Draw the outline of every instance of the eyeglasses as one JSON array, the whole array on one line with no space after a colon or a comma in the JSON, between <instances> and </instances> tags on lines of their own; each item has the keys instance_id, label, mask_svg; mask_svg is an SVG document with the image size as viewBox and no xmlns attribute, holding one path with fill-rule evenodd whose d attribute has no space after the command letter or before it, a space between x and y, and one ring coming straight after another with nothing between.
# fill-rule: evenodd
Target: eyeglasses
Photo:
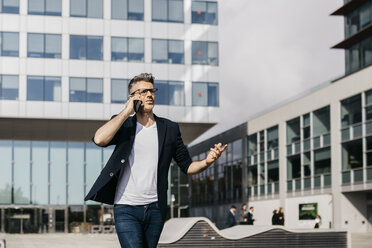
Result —
<instances>
[{"instance_id":1,"label":"eyeglasses","mask_svg":"<svg viewBox=\"0 0 372 248\"><path fill-rule=\"evenodd\" d=\"M158 90L158 88L151 88L149 89L138 89L130 94L130 96L132 96L137 93L138 93L143 96L146 96L149 91L152 95L156 95L155 94Z\"/></svg>"}]
</instances>

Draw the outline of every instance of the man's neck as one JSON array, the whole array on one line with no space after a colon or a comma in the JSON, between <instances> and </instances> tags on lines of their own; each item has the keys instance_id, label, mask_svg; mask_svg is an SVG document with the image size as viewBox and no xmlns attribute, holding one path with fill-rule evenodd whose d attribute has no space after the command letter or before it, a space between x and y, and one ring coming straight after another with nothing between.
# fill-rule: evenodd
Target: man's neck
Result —
<instances>
[{"instance_id":1,"label":"man's neck","mask_svg":"<svg viewBox=\"0 0 372 248\"><path fill-rule=\"evenodd\" d=\"M155 122L155 118L153 113L152 111L148 113L142 112L137 113L137 121L142 125L145 127L149 127L153 125Z\"/></svg>"}]
</instances>

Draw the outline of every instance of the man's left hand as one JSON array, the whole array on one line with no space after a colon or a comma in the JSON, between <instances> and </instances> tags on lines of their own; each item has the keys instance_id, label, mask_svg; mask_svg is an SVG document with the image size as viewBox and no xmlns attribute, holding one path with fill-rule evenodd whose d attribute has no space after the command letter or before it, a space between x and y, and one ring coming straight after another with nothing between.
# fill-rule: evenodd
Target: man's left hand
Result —
<instances>
[{"instance_id":1,"label":"man's left hand","mask_svg":"<svg viewBox=\"0 0 372 248\"><path fill-rule=\"evenodd\" d=\"M227 144L225 144L222 148L222 143L219 143L214 145L214 148L210 148L210 151L208 155L207 154L206 162L208 166L217 160L226 149L227 148Z\"/></svg>"}]
</instances>

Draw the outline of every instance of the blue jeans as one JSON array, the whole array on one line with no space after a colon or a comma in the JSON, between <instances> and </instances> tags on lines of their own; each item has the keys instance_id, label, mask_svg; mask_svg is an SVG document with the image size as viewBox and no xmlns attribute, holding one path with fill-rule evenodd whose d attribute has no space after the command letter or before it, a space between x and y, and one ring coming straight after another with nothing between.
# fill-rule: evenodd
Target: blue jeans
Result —
<instances>
[{"instance_id":1,"label":"blue jeans","mask_svg":"<svg viewBox=\"0 0 372 248\"><path fill-rule=\"evenodd\" d=\"M156 203L152 203L147 205L139 205L135 206L127 205L123 205L119 204L114 206L114 215L116 231L118 236L121 247L130 248L154 248L157 246L159 238L163 228L164 222L161 216L161 213Z\"/></svg>"}]
</instances>

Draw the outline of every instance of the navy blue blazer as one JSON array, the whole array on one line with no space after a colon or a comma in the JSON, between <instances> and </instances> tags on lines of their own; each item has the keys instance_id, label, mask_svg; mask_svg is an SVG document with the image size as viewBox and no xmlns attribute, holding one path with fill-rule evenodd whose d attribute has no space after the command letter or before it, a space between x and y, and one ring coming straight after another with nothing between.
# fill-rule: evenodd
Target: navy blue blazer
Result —
<instances>
[{"instance_id":1,"label":"navy blue blazer","mask_svg":"<svg viewBox=\"0 0 372 248\"><path fill-rule=\"evenodd\" d=\"M168 172L170 164L173 158L182 171L186 174L189 166L192 162L191 158L187 149L183 142L178 124L167 119L155 116L158 134L158 168L157 181L158 205L164 221L166 217L167 206ZM129 156L134 142L137 122L135 115L126 120L119 129L113 138L106 146L115 145L114 151L84 200L91 200L108 204L114 204L115 193L121 167L127 165ZM116 116L115 114L111 119ZM94 137L91 139L94 141Z\"/></svg>"}]
</instances>

